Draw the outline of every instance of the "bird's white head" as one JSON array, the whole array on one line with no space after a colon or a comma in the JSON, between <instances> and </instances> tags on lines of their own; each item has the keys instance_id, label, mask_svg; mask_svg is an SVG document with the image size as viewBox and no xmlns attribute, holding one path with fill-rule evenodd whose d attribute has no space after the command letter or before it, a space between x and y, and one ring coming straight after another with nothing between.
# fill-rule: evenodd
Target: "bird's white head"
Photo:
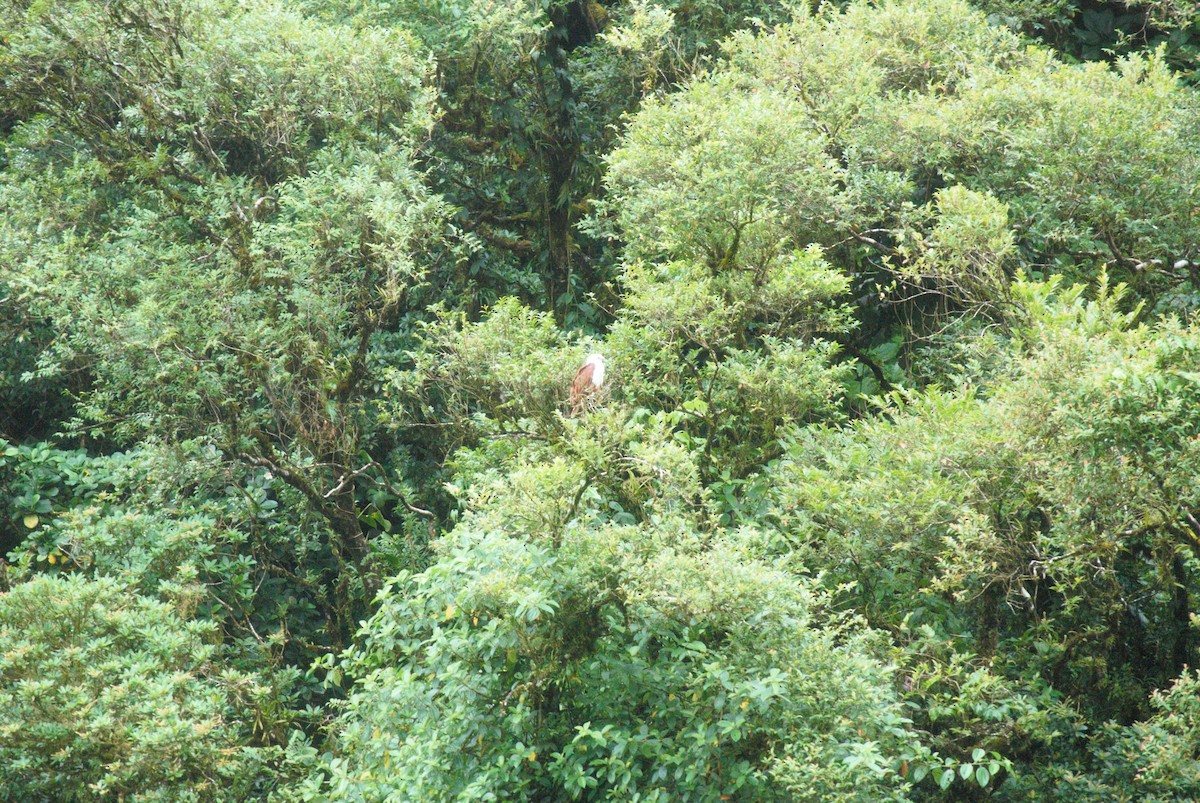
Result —
<instances>
[{"instance_id":1,"label":"bird's white head","mask_svg":"<svg viewBox=\"0 0 1200 803\"><path fill-rule=\"evenodd\" d=\"M585 362L585 365L593 365L592 384L597 388L602 386L605 378L606 362L605 358L600 353L594 353L589 355Z\"/></svg>"}]
</instances>

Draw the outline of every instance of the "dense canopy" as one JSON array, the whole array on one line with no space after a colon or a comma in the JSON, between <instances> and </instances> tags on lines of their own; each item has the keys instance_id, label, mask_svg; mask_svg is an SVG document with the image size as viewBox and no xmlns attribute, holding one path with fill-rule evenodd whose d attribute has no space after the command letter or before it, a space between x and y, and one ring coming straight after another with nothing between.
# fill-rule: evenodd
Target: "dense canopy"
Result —
<instances>
[{"instance_id":1,"label":"dense canopy","mask_svg":"<svg viewBox=\"0 0 1200 803\"><path fill-rule=\"evenodd\" d=\"M1200 14L1176 0L586 0L329 2L325 0L0 0L0 798L39 800L1175 801L1200 797L1200 277ZM589 354L605 356L605 381L572 405L570 383Z\"/></svg>"}]
</instances>

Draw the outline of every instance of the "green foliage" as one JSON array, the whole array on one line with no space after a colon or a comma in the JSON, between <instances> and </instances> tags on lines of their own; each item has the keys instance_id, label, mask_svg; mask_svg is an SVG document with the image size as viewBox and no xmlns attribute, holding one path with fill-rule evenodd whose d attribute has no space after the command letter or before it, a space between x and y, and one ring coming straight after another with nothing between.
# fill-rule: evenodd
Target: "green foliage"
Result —
<instances>
[{"instance_id":1,"label":"green foliage","mask_svg":"<svg viewBox=\"0 0 1200 803\"><path fill-rule=\"evenodd\" d=\"M1192 201L1196 189L1189 179L1198 154L1192 126L1176 127L1177 119L1188 119L1196 112L1158 57L1145 58L1130 57L1113 70L1097 65L1068 69L1038 58L1003 80L998 77L958 96L959 110L951 113L963 130L986 131L995 120L1030 119L1036 124L994 138L988 134L962 145L976 154L953 169L975 175L964 183L986 189L1009 203L1025 246L1075 259L1105 260L1115 275L1132 278L1140 290L1171 278L1163 275L1164 261L1188 252L1187 232L1195 226ZM1131 148L1139 154L1133 161L1120 156Z\"/></svg>"},{"instance_id":2,"label":"green foliage","mask_svg":"<svg viewBox=\"0 0 1200 803\"><path fill-rule=\"evenodd\" d=\"M936 221L926 236L911 243L906 242L897 250L907 258L897 272L907 282L917 287L931 281L952 303L962 307L976 309L992 305L1002 305L1009 301L1005 264L1015 253L1014 237L1009 229L1009 207L992 196L956 185L936 191L934 202Z\"/></svg>"},{"instance_id":3,"label":"green foliage","mask_svg":"<svg viewBox=\"0 0 1200 803\"><path fill-rule=\"evenodd\" d=\"M603 153L610 147L619 118L648 94L694 72L731 30L748 26L752 18L772 23L787 18L786 4L773 0L722 2L552 0L512 4L481 0L331 4L317 0L304 0L304 8L365 30L377 25L402 26L413 31L438 62L441 118L425 151L434 188L461 209L455 220L478 247L446 280L449 292L472 314L510 294L538 307L554 308L571 328L595 328L603 319L602 311L586 299L595 286L611 276L611 259L600 240L581 236L575 226L599 195Z\"/></svg>"},{"instance_id":4,"label":"green foliage","mask_svg":"<svg viewBox=\"0 0 1200 803\"><path fill-rule=\"evenodd\" d=\"M1195 4L1178 0L991 0L981 0L977 5L1005 24L1035 36L1070 58L1088 60L1108 60L1134 52L1163 49L1171 66L1193 84L1200 75L1200 21Z\"/></svg>"},{"instance_id":5,"label":"green foliage","mask_svg":"<svg viewBox=\"0 0 1200 803\"><path fill-rule=\"evenodd\" d=\"M845 432L811 431L797 437L776 470L775 516L783 550L826 567L831 581L847 583L845 599L876 625L914 630L904 637L929 727L965 747L977 744L1011 755L1030 739L1050 741L1071 717L1057 708L1058 694L1086 704L1096 718L1137 716L1148 691L1170 679L1192 655L1193 630L1189 615L1197 539L1194 511L1200 499L1193 471L1200 426L1192 365L1200 340L1195 329L1166 321L1156 328L1136 327L1118 310L1121 288L1085 302L1080 290L1055 283L1014 286L1026 317L1019 331L1021 356L997 379L986 399L971 392L927 393L896 408L892 420L867 420ZM944 661L960 684L939 715L921 677L936 678ZM962 633L964 659L949 657L930 663L927 641ZM1000 687L986 708L969 701L965 679L977 675Z\"/></svg>"},{"instance_id":6,"label":"green foliage","mask_svg":"<svg viewBox=\"0 0 1200 803\"><path fill-rule=\"evenodd\" d=\"M566 412L565 390L587 353L585 344L571 344L549 314L528 309L512 297L499 300L479 322L470 323L462 313L444 313L420 329L421 347L414 352L414 365L410 370L393 372L390 379L395 391L394 422L400 426L436 426L449 440L449 452L481 435L533 426L543 431L557 428L555 412Z\"/></svg>"},{"instance_id":7,"label":"green foliage","mask_svg":"<svg viewBox=\"0 0 1200 803\"><path fill-rule=\"evenodd\" d=\"M761 269L789 235L796 246L816 241L832 204L833 188L841 173L826 151L827 140L804 118L803 107L787 96L764 88L742 94L733 80L696 82L682 98L644 104L621 147L609 157L609 203L616 207L617 224L628 240L627 253L631 259L682 258L704 263L712 267L755 267Z\"/></svg>"},{"instance_id":8,"label":"green foliage","mask_svg":"<svg viewBox=\"0 0 1200 803\"><path fill-rule=\"evenodd\" d=\"M846 311L827 302L845 289L845 279L830 268L815 248L804 252L781 254L761 270L712 272L691 262L676 262L653 267L638 262L625 269L626 304L611 331L607 345L613 362L614 392L637 405L676 411L687 437L687 444L703 453L702 470L710 478L720 466L739 476L771 455L778 427L790 422L799 422L834 412L845 371L831 363L836 347L812 336L817 332L837 331L848 326Z\"/></svg>"},{"instance_id":9,"label":"green foliage","mask_svg":"<svg viewBox=\"0 0 1200 803\"><path fill-rule=\"evenodd\" d=\"M5 264L23 267L4 279L22 287L31 306L65 329L44 361L47 375L84 363L95 381L79 408L83 430L127 444L137 439L207 438L232 459L267 469L302 495L309 510L328 521L328 551L354 571L368 562L367 529L360 520L364 473L386 488L395 485L370 454L372 419L365 394L372 386L378 337L423 303L420 295L446 223L443 203L428 193L413 162L412 147L433 120L425 65L410 37L393 29L364 32L320 24L272 5L237 11L227 4L184 1L124 9L106 4L75 4L59 10L6 8L13 30L11 87L40 97L34 117L18 127L9 146L11 165L0 188ZM353 618L344 592L337 605Z\"/></svg>"},{"instance_id":10,"label":"green foliage","mask_svg":"<svg viewBox=\"0 0 1200 803\"><path fill-rule=\"evenodd\" d=\"M37 437L49 435L57 424L68 416L70 384L33 376L39 355L47 348L54 334L45 321L35 319L6 284L0 283L0 340L4 345L0 350L0 420L6 422L0 429L0 438Z\"/></svg>"},{"instance_id":11,"label":"green foliage","mask_svg":"<svg viewBox=\"0 0 1200 803\"><path fill-rule=\"evenodd\" d=\"M60 450L47 443L38 443L28 446L1 444L4 448L0 455L0 490L6 498L4 522L0 544L6 554L30 537L27 546L34 548L37 560L57 562L65 559L54 526L55 517L94 498L98 492L111 486L126 459L120 454L98 459L89 456L85 450Z\"/></svg>"},{"instance_id":12,"label":"green foliage","mask_svg":"<svg viewBox=\"0 0 1200 803\"><path fill-rule=\"evenodd\" d=\"M9 39L6 54L6 91L40 99L36 111L57 118L109 169L165 185L169 177L185 183L212 173L249 176L270 183L298 171L308 160L314 142L378 144L381 135L410 134L429 124L428 116L414 122L409 113L426 111L420 61L413 54L413 41L394 31L378 30L357 35L345 28L316 25L271 3L246 10L223 0L180 1L119 7L100 3L5 3L4 18Z\"/></svg>"},{"instance_id":13,"label":"green foliage","mask_svg":"<svg viewBox=\"0 0 1200 803\"><path fill-rule=\"evenodd\" d=\"M287 742L287 729L306 717L291 709L315 692L291 663L305 664L308 656L322 653L348 624L342 623L329 586L334 580L316 521L287 511L304 508L292 490L259 470L244 476L200 450L141 449L107 457L89 457L81 452L65 452L40 445L9 450L3 488L10 494L29 487L39 488L49 509L32 528L18 509L4 583L14 587L42 574L119 579L125 591L167 600L179 610L216 625L222 633L221 662L248 671L258 671L271 692L257 703L253 715L257 737L280 744ZM19 503L29 491L14 497Z\"/></svg>"},{"instance_id":14,"label":"green foliage","mask_svg":"<svg viewBox=\"0 0 1200 803\"><path fill-rule=\"evenodd\" d=\"M622 146L609 157L609 200L614 222L627 241L628 264L623 268L624 304L608 337L621 392L636 404L680 411L690 439L706 456L702 469L710 479L719 464L738 477L770 456L778 426L830 413L845 373L830 364L835 348L814 336L844 333L851 325L847 310L830 302L847 291L848 280L826 262L820 247L799 248L824 230L840 169L824 149L826 138L811 129L796 102L768 88L743 95L737 82L714 80L695 83L684 95L645 106L631 125Z\"/></svg>"},{"instance_id":15,"label":"green foliage","mask_svg":"<svg viewBox=\"0 0 1200 803\"><path fill-rule=\"evenodd\" d=\"M1187 288L1192 279L1176 263L1192 256L1198 154L1195 98L1178 84L1159 55L1131 55L1115 65L1068 66L987 22L982 14L955 0L850 5L842 13L830 7L767 31L737 34L726 46L728 63L639 112L609 163L610 215L597 221L627 239L630 258L696 258L716 267L741 261L754 266L782 240L801 247L815 241L833 247L833 262L867 279L886 270L898 284L879 283L884 294L927 310L930 296L945 305L997 314L1007 281L1018 269L1043 270L1048 264L1082 277L1102 264L1145 296Z\"/></svg>"},{"instance_id":16,"label":"green foliage","mask_svg":"<svg viewBox=\"0 0 1200 803\"><path fill-rule=\"evenodd\" d=\"M66 800L122 799L139 800L240 800L264 787L270 751L244 746L243 707L261 691L256 678L230 671L219 672L212 664L211 626L185 619L165 604L136 595L115 580L47 577L25 583L0 596L0 789L6 797Z\"/></svg>"},{"instance_id":17,"label":"green foliage","mask_svg":"<svg viewBox=\"0 0 1200 803\"><path fill-rule=\"evenodd\" d=\"M1132 757L1137 768L1136 781L1147 794L1146 800L1177 800L1200 795L1200 778L1194 758L1200 741L1200 711L1197 704L1200 699L1197 676L1193 673L1185 673L1168 689L1151 696L1156 713L1145 722L1131 727L1122 746L1126 755Z\"/></svg>"},{"instance_id":18,"label":"green foliage","mask_svg":"<svg viewBox=\"0 0 1200 803\"><path fill-rule=\"evenodd\" d=\"M830 615L824 594L756 554L757 532L711 534L691 499L696 490L655 481L680 477L680 455L652 420L613 432L599 412L559 449L532 447L486 477L477 477L464 520L440 544L438 561L420 575L402 575L384 594L381 610L365 625L361 643L330 669L356 680L332 742L333 752L317 760L313 776L292 792L299 799L416 799L521 798L667 800L769 799L826 800L907 799L899 764L932 759L912 736L891 689L889 668L878 659L876 636L852 618ZM639 488L652 503L628 517L629 494Z\"/></svg>"},{"instance_id":19,"label":"green foliage","mask_svg":"<svg viewBox=\"0 0 1200 803\"><path fill-rule=\"evenodd\" d=\"M759 0L354 1L0 0L0 621L0 798L48 799L979 800L1160 801L1195 798L1200 575L1200 265L1194 8L1171 0L882 0L821 4ZM606 383L582 409L568 409L570 379L590 352L607 357Z\"/></svg>"},{"instance_id":20,"label":"green foliage","mask_svg":"<svg viewBox=\"0 0 1200 803\"><path fill-rule=\"evenodd\" d=\"M1092 761L1085 765L1078 760L1051 768L1040 784L1023 783L1017 793L1038 794L1046 799L1084 801L1088 803L1104 801L1151 801L1155 803L1192 799L1199 793L1195 759L1197 731L1196 706L1196 675L1186 671L1167 689L1155 692L1150 698L1155 712L1145 720L1125 727L1109 724L1092 737Z\"/></svg>"}]
</instances>

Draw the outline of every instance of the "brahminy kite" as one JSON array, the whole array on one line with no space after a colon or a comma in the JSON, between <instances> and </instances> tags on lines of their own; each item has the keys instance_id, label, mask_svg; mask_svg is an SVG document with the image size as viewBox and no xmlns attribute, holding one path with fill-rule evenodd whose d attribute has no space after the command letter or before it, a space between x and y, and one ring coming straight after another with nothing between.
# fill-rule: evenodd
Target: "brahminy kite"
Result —
<instances>
[{"instance_id":1,"label":"brahminy kite","mask_svg":"<svg viewBox=\"0 0 1200 803\"><path fill-rule=\"evenodd\" d=\"M603 385L605 379L606 363L605 358L600 354L594 353L588 356L584 364L577 372L571 385L569 399L572 416L578 415L588 403L590 399Z\"/></svg>"}]
</instances>

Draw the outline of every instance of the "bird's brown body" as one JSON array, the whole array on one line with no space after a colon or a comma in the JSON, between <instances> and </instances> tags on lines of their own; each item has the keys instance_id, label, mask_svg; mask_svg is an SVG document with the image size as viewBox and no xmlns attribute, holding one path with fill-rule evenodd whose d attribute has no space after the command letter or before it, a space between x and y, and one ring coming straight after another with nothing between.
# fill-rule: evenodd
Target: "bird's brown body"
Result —
<instances>
[{"instance_id":1,"label":"bird's brown body","mask_svg":"<svg viewBox=\"0 0 1200 803\"><path fill-rule=\"evenodd\" d=\"M575 375L570 388L569 401L572 416L578 416L587 405L589 401L604 384L606 368L603 356L593 353Z\"/></svg>"}]
</instances>

